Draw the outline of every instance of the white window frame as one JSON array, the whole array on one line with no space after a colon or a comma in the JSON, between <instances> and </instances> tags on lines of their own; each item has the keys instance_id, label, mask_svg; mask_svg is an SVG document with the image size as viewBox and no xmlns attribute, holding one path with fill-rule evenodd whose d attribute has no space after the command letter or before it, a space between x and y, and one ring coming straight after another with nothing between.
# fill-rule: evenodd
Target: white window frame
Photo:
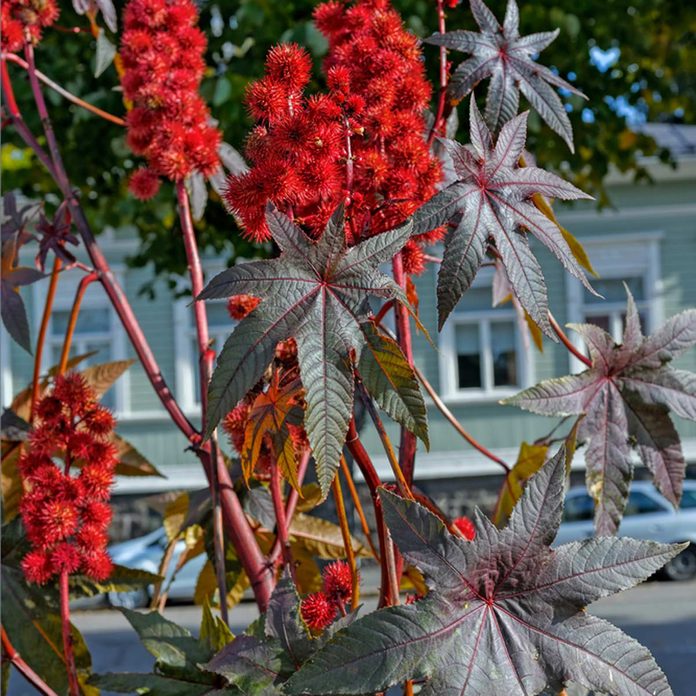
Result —
<instances>
[{"instance_id":1,"label":"white window frame","mask_svg":"<svg viewBox=\"0 0 696 696\"><path fill-rule=\"evenodd\" d=\"M617 279L629 277L642 277L645 295L643 300L635 303L646 319L646 325L642 327L645 334L652 333L663 321L663 314L660 242L665 235L660 231L605 235L580 239L599 277L607 279ZM584 290L578 279L567 276L568 323L586 323L586 317L596 313L610 316L612 331L620 331L620 316L625 310L625 302L601 302L590 304L584 302ZM571 373L582 372L587 367L569 353L569 362ZM571 331L569 335L573 344L581 353L585 351L584 343L578 334ZM615 340L621 336L614 335Z\"/></svg>"},{"instance_id":2,"label":"white window frame","mask_svg":"<svg viewBox=\"0 0 696 696\"><path fill-rule=\"evenodd\" d=\"M95 356L99 363L127 359L126 336L117 314L100 283L94 282L88 286L79 309L106 309L109 316L109 330L103 334L94 334L96 338L109 340L111 348L110 356L101 355ZM58 283L52 311L70 312L73 306L76 291L83 274L76 271L61 273ZM114 393L114 413L118 419L132 415L130 393L130 376L127 370L111 388ZM38 334L42 317L42 312L48 288L49 279L44 279L32 285L33 317L35 335ZM45 373L51 366L51 345L62 345L63 336L52 337L50 322L40 368ZM112 271L122 286L124 270L123 265L112 266ZM79 344L79 336L74 334L72 344L73 351Z\"/></svg>"},{"instance_id":3,"label":"white window frame","mask_svg":"<svg viewBox=\"0 0 696 696\"><path fill-rule=\"evenodd\" d=\"M515 309L511 305L498 308L464 311L455 309L448 318L439 336L439 369L441 398L448 403L468 403L493 402L513 395L534 383L534 362L525 345ZM518 378L520 383L514 386L494 387L493 382L493 356L490 341L490 324L500 321L510 321L514 328ZM483 349L481 353L482 377L483 387L462 389L458 387L456 339L456 327L460 325L473 325L479 326L479 342ZM493 269L484 268L479 271L471 288L492 288Z\"/></svg>"},{"instance_id":4,"label":"white window frame","mask_svg":"<svg viewBox=\"0 0 696 696\"><path fill-rule=\"evenodd\" d=\"M201 406L196 389L196 375L194 371L199 369L198 354L194 347L196 332L190 295L175 301L173 305L173 312L175 347L175 380L177 400L185 414L192 416L199 414ZM209 326L209 333L217 356L221 351L225 341L232 331L235 323L230 317L230 326L228 330L223 331L217 331ZM206 281L227 268L218 264L204 264L204 270ZM182 279L177 289L183 290L189 287L188 282ZM227 303L226 298L216 302ZM208 299L205 303L217 301Z\"/></svg>"}]
</instances>

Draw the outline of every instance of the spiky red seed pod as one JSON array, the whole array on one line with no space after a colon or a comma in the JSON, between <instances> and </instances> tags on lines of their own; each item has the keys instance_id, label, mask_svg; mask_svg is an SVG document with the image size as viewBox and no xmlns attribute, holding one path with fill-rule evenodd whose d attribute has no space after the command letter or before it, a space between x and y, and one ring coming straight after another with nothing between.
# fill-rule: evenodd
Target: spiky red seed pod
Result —
<instances>
[{"instance_id":1,"label":"spiky red seed pod","mask_svg":"<svg viewBox=\"0 0 696 696\"><path fill-rule=\"evenodd\" d=\"M465 516L457 517L453 522L453 524L465 539L472 541L476 536L476 528L471 520Z\"/></svg>"},{"instance_id":2,"label":"spiky red seed pod","mask_svg":"<svg viewBox=\"0 0 696 696\"><path fill-rule=\"evenodd\" d=\"M88 551L91 549L101 549L105 548L108 542L108 535L103 525L92 523L83 523L75 538L76 543L79 549Z\"/></svg>"},{"instance_id":3,"label":"spiky red seed pod","mask_svg":"<svg viewBox=\"0 0 696 696\"><path fill-rule=\"evenodd\" d=\"M402 259L404 271L411 276L413 274L418 275L422 273L426 265L425 254L421 247L413 240L409 240L402 250Z\"/></svg>"},{"instance_id":4,"label":"spiky red seed pod","mask_svg":"<svg viewBox=\"0 0 696 696\"><path fill-rule=\"evenodd\" d=\"M275 358L281 362L288 364L294 362L297 358L297 345L295 339L292 338L285 341L282 341L277 344L275 351Z\"/></svg>"},{"instance_id":5,"label":"spiky red seed pod","mask_svg":"<svg viewBox=\"0 0 696 696\"><path fill-rule=\"evenodd\" d=\"M105 528L111 521L112 515L112 511L110 507L107 503L99 501L89 501L81 507L81 518L84 523L91 523L104 526Z\"/></svg>"},{"instance_id":6,"label":"spiky red seed pod","mask_svg":"<svg viewBox=\"0 0 696 696\"><path fill-rule=\"evenodd\" d=\"M280 44L271 48L266 59L266 71L270 79L285 84L288 91L302 91L309 81L312 67L310 56L307 51L301 48L296 44Z\"/></svg>"},{"instance_id":7,"label":"spiky red seed pod","mask_svg":"<svg viewBox=\"0 0 696 696\"><path fill-rule=\"evenodd\" d=\"M61 416L63 411L63 404L59 399L51 395L49 395L39 401L36 407L36 417L42 421L51 421Z\"/></svg>"},{"instance_id":8,"label":"spiky red seed pod","mask_svg":"<svg viewBox=\"0 0 696 696\"><path fill-rule=\"evenodd\" d=\"M321 632L332 623L336 615L336 607L323 592L318 592L309 595L302 599L300 607L301 616L306 625L314 632Z\"/></svg>"},{"instance_id":9,"label":"spiky red seed pod","mask_svg":"<svg viewBox=\"0 0 696 696\"><path fill-rule=\"evenodd\" d=\"M148 200L154 197L158 192L160 187L161 181L158 175L150 169L142 167L135 171L131 176L129 180L129 189L134 196L140 200Z\"/></svg>"},{"instance_id":10,"label":"spiky red seed pod","mask_svg":"<svg viewBox=\"0 0 696 696\"><path fill-rule=\"evenodd\" d=\"M85 495L99 501L105 501L109 499L113 482L113 475L111 470L99 464L89 464L83 466L78 479L83 489Z\"/></svg>"},{"instance_id":11,"label":"spiky red seed pod","mask_svg":"<svg viewBox=\"0 0 696 696\"><path fill-rule=\"evenodd\" d=\"M227 308L229 315L232 319L239 321L244 318L258 306L261 300L259 298L249 295L234 295L228 299Z\"/></svg>"},{"instance_id":12,"label":"spiky red seed pod","mask_svg":"<svg viewBox=\"0 0 696 696\"><path fill-rule=\"evenodd\" d=\"M250 407L246 401L240 401L226 416L223 421L223 428L228 435L232 445L237 452L241 453L243 447L246 425L248 419Z\"/></svg>"},{"instance_id":13,"label":"spiky red seed pod","mask_svg":"<svg viewBox=\"0 0 696 696\"><path fill-rule=\"evenodd\" d=\"M350 566L345 562L340 560L331 563L324 568L322 572L323 584L323 590L327 597L335 604L343 605L350 601L352 597L352 576Z\"/></svg>"},{"instance_id":14,"label":"spiky red seed pod","mask_svg":"<svg viewBox=\"0 0 696 696\"><path fill-rule=\"evenodd\" d=\"M88 430L91 434L99 437L103 437L112 431L115 426L115 420L112 413L105 407L98 405L83 415L82 423Z\"/></svg>"},{"instance_id":15,"label":"spiky red seed pod","mask_svg":"<svg viewBox=\"0 0 696 696\"><path fill-rule=\"evenodd\" d=\"M95 399L92 391L83 376L78 373L70 373L56 378L53 390L53 396L62 402L63 406L68 409L81 414L93 404Z\"/></svg>"},{"instance_id":16,"label":"spiky red seed pod","mask_svg":"<svg viewBox=\"0 0 696 696\"><path fill-rule=\"evenodd\" d=\"M43 547L47 547L70 536L76 531L78 523L78 511L73 501L59 500L50 500L44 502L37 514L35 520L36 529L32 535L32 542Z\"/></svg>"},{"instance_id":17,"label":"spiky red seed pod","mask_svg":"<svg viewBox=\"0 0 696 696\"><path fill-rule=\"evenodd\" d=\"M73 544L66 542L62 542L56 546L49 556L55 573L64 571L70 574L74 573L79 569L81 562L80 554Z\"/></svg>"},{"instance_id":18,"label":"spiky red seed pod","mask_svg":"<svg viewBox=\"0 0 696 696\"><path fill-rule=\"evenodd\" d=\"M39 584L45 584L53 575L55 570L49 551L38 550L33 550L26 554L21 563L21 567L28 582Z\"/></svg>"},{"instance_id":19,"label":"spiky red seed pod","mask_svg":"<svg viewBox=\"0 0 696 696\"><path fill-rule=\"evenodd\" d=\"M95 580L100 581L106 580L110 575L113 569L113 563L107 551L103 549L84 551L81 555L81 567L83 572L89 577Z\"/></svg>"}]
</instances>

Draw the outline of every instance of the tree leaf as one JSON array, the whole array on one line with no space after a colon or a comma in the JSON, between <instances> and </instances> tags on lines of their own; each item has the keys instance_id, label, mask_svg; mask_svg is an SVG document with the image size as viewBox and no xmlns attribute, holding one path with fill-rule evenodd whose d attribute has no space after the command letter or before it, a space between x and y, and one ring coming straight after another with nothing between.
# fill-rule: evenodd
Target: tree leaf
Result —
<instances>
[{"instance_id":1,"label":"tree leaf","mask_svg":"<svg viewBox=\"0 0 696 696\"><path fill-rule=\"evenodd\" d=\"M345 555L342 533L339 526L322 518L310 516L303 513L297 513L290 524L289 534L308 551L314 556L324 559L343 559ZM353 539L353 549L357 557L371 557L370 551L355 539Z\"/></svg>"},{"instance_id":2,"label":"tree leaf","mask_svg":"<svg viewBox=\"0 0 696 696\"><path fill-rule=\"evenodd\" d=\"M234 639L234 636L225 622L219 617L213 615L209 604L206 600L203 605L201 625L199 635L201 641L207 644L212 651L218 652Z\"/></svg>"},{"instance_id":3,"label":"tree leaf","mask_svg":"<svg viewBox=\"0 0 696 696\"><path fill-rule=\"evenodd\" d=\"M116 48L112 42L107 37L103 29L100 28L96 41L95 69L94 71L95 77L99 77L111 64L116 54Z\"/></svg>"},{"instance_id":4,"label":"tree leaf","mask_svg":"<svg viewBox=\"0 0 696 696\"><path fill-rule=\"evenodd\" d=\"M679 505L685 462L678 435L668 415L669 409L682 417L696 420L696 375L669 367L672 359L696 343L696 311L687 311L671 319L652 336L643 337L635 304L627 288L628 297L624 343L618 346L609 334L595 325L580 325L572 327L584 338L589 350L592 366L580 374L545 381L505 401L536 413L559 416L587 414L579 426L578 437L590 441L585 454L588 490L596 502L595 525L599 534L615 534L622 517L632 473L631 449L633 445L650 471L659 490L675 505Z\"/></svg>"},{"instance_id":5,"label":"tree leaf","mask_svg":"<svg viewBox=\"0 0 696 696\"><path fill-rule=\"evenodd\" d=\"M365 299L370 295L407 302L399 286L379 271L379 265L391 259L411 236L411 223L372 237L349 249L345 248L343 209L339 208L333 215L320 239L316 243L283 214L269 206L267 222L273 238L281 250L280 258L249 263L226 270L211 281L198 299L221 298L244 292L262 298L259 306L237 325L219 357L209 390L209 420L206 427L208 436L222 417L254 386L272 359L276 344L291 337L297 339L300 376L306 393L305 427L315 459L318 480L326 496L337 467L352 411L353 397L352 359L358 360L366 341L360 325L370 316Z\"/></svg>"},{"instance_id":6,"label":"tree leaf","mask_svg":"<svg viewBox=\"0 0 696 696\"><path fill-rule=\"evenodd\" d=\"M531 444L523 442L520 447L517 460L511 471L507 473L499 494L493 518L494 524L499 527L504 526L510 516L515 505L522 495L524 484L545 464L548 446Z\"/></svg>"},{"instance_id":7,"label":"tree leaf","mask_svg":"<svg viewBox=\"0 0 696 696\"><path fill-rule=\"evenodd\" d=\"M415 604L385 608L356 621L339 633L289 680L284 690L288 696L319 693L350 694L379 692L406 679L426 679L420 693L424 696L467 693L494 696L540 693L547 684L559 691L566 679L586 687L623 696L642 694L672 695L666 679L648 651L612 625L586 614L585 607L595 600L634 585L648 577L684 548L683 544L665 545L647 541L611 538L593 539L550 550L561 520L566 460L562 449L529 482L505 529L497 530L480 512L476 512L477 536L472 542L451 534L437 517L414 501L408 501L384 490L380 491L387 525L406 562L417 566L424 573L431 592Z\"/></svg>"},{"instance_id":8,"label":"tree leaf","mask_svg":"<svg viewBox=\"0 0 696 696\"><path fill-rule=\"evenodd\" d=\"M110 439L111 443L117 448L118 463L115 470L116 474L122 476L155 476L167 478L150 462L129 442L114 432Z\"/></svg>"},{"instance_id":9,"label":"tree leaf","mask_svg":"<svg viewBox=\"0 0 696 696\"><path fill-rule=\"evenodd\" d=\"M390 417L420 438L429 450L429 443L427 413L422 393L417 379L413 370L408 363L396 341L380 332L372 322L365 322L362 327L366 342L361 354L358 370L365 386L372 395L377 403Z\"/></svg>"},{"instance_id":10,"label":"tree leaf","mask_svg":"<svg viewBox=\"0 0 696 696\"><path fill-rule=\"evenodd\" d=\"M580 91L556 74L535 62L536 56L558 36L558 30L521 37L519 33L519 14L515 0L509 0L505 20L502 27L482 0L472 0L470 6L481 33L458 30L443 34L436 33L424 41L428 43L471 54L470 58L456 68L448 87L451 98L457 102L467 96L481 80L491 77L487 95L486 119L493 131L499 131L517 112L520 91L546 123L564 139L570 149L574 151L572 128L562 102L550 85L584 97Z\"/></svg>"},{"instance_id":11,"label":"tree leaf","mask_svg":"<svg viewBox=\"0 0 696 696\"><path fill-rule=\"evenodd\" d=\"M131 694L136 693L148 696L202 696L212 693L212 685L179 678L170 677L154 673L140 673L118 672L93 675L88 682L106 691Z\"/></svg>"},{"instance_id":12,"label":"tree leaf","mask_svg":"<svg viewBox=\"0 0 696 696\"><path fill-rule=\"evenodd\" d=\"M557 224L540 213L533 199L543 193L567 200L590 197L555 175L535 167L520 167L519 163L525 143L527 112L516 117L503 126L495 143L483 120L472 95L470 103L470 131L473 145L464 146L453 140L443 140L454 167L457 180L437 194L414 214L415 227L418 232L425 225L438 226L448 222L456 223L446 238L444 254L438 278L438 323L440 328L473 281L485 257L486 250L491 243L495 245L515 297L537 325L554 340L558 340L549 325L547 292L541 268L529 247L527 236L533 235L555 254L567 270L581 281L589 291L594 292Z\"/></svg>"},{"instance_id":13,"label":"tree leaf","mask_svg":"<svg viewBox=\"0 0 696 696\"><path fill-rule=\"evenodd\" d=\"M70 590L71 598L91 597L110 592L127 592L148 586L162 580L160 576L143 570L131 568L115 564L109 578L104 581L96 581L84 575L70 575Z\"/></svg>"},{"instance_id":14,"label":"tree leaf","mask_svg":"<svg viewBox=\"0 0 696 696\"><path fill-rule=\"evenodd\" d=\"M30 331L25 307L22 299L17 289L10 286L7 282L3 281L0 296L0 312L3 324L5 328L14 341L27 352L31 355L32 353Z\"/></svg>"},{"instance_id":15,"label":"tree leaf","mask_svg":"<svg viewBox=\"0 0 696 696\"><path fill-rule=\"evenodd\" d=\"M125 373L127 369L135 363L136 359L129 359L127 360L119 360L87 366L81 373L89 385L96 393L99 398L105 394L121 376Z\"/></svg>"}]
</instances>

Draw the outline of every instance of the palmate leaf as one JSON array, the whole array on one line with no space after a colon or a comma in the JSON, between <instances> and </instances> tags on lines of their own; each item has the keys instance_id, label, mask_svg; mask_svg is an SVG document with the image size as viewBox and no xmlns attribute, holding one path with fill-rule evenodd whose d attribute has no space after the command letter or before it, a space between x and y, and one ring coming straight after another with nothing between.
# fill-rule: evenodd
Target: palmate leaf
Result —
<instances>
[{"instance_id":1,"label":"palmate leaf","mask_svg":"<svg viewBox=\"0 0 696 696\"><path fill-rule=\"evenodd\" d=\"M553 88L560 88L578 96L585 97L579 90L547 68L535 62L534 57L558 36L559 30L534 34L522 37L519 33L519 11L515 0L509 0L502 27L482 0L469 0L472 11L481 33L461 30L430 36L425 42L467 53L471 56L454 71L448 87L449 95L458 102L468 95L482 79L490 78L486 102L485 118L492 130L498 131L517 114L520 92L548 125L563 138L573 152L573 139L572 128L563 104Z\"/></svg>"},{"instance_id":2,"label":"palmate leaf","mask_svg":"<svg viewBox=\"0 0 696 696\"><path fill-rule=\"evenodd\" d=\"M544 415L586 414L578 433L579 439L590 441L585 455L588 490L595 500L595 524L598 534L613 534L618 528L625 505L632 473L631 445L635 446L642 460L652 473L657 487L675 506L679 504L685 470L685 462L678 436L668 412L696 421L696 376L686 371L671 368L669 362L696 342L696 310L688 310L672 318L652 336L642 336L638 312L629 290L623 344L617 346L610 335L595 325L573 326L586 342L592 363L591 368L579 374L545 381L518 394L504 402Z\"/></svg>"},{"instance_id":3,"label":"palmate leaf","mask_svg":"<svg viewBox=\"0 0 696 696\"><path fill-rule=\"evenodd\" d=\"M504 125L495 144L472 96L470 107L471 146L464 146L454 140L444 140L455 169L457 180L424 204L414 215L414 233L420 233L451 221L457 221L445 241L445 251L438 277L438 319L440 328L473 281L484 259L488 245L494 243L515 296L537 325L548 335L556 339L549 325L547 291L541 268L529 247L527 232L531 233L554 254L568 271L592 291L583 271L558 226L536 208L532 199L536 194L569 200L591 197L555 175L536 167L520 167L518 163L526 140L527 111Z\"/></svg>"},{"instance_id":4,"label":"palmate leaf","mask_svg":"<svg viewBox=\"0 0 696 696\"><path fill-rule=\"evenodd\" d=\"M207 430L208 436L220 420L256 383L271 361L277 343L290 337L296 338L301 379L305 392L306 407L304 423L316 463L319 483L326 495L337 468L352 411L354 382L352 361L358 361L366 341L364 324L370 316L366 299L371 295L407 302L399 286L378 270L379 265L390 260L411 235L411 223L375 236L349 249L345 248L343 209L337 210L319 241L313 242L289 218L270 207L267 213L268 226L281 251L280 258L248 263L226 270L212 280L198 299L222 298L246 292L261 298L259 306L238 324L222 350L209 389L209 415Z\"/></svg>"},{"instance_id":5,"label":"palmate leaf","mask_svg":"<svg viewBox=\"0 0 696 696\"><path fill-rule=\"evenodd\" d=\"M470 542L449 533L438 517L418 504L382 490L384 513L393 538L407 562L423 571L430 590L426 598L410 605L387 608L366 616L339 633L289 680L285 690L288 695L328 693L339 694L374 693L409 678L425 678L422 696L534 696L550 685L558 690L565 679L617 696L667 696L672 693L664 676L648 651L612 625L587 614L583 609L591 602L637 584L657 570L685 546L605 537L550 549L561 521L565 472L563 448L530 481L506 528L498 530L479 511L476 515L477 537Z\"/></svg>"}]
</instances>

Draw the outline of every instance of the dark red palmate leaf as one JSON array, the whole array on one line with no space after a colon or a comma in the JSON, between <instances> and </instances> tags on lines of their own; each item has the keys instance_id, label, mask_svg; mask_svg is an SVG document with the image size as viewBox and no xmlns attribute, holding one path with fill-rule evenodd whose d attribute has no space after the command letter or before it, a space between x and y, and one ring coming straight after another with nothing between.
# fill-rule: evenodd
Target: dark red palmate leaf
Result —
<instances>
[{"instance_id":1,"label":"dark red palmate leaf","mask_svg":"<svg viewBox=\"0 0 696 696\"><path fill-rule=\"evenodd\" d=\"M375 693L406 679L427 679L420 693L424 696L533 696L549 685L557 689L567 680L619 696L670 696L667 680L647 650L611 624L587 614L583 609L593 601L639 583L677 554L684 546L615 538L594 539L551 549L562 515L565 468L563 449L531 479L506 528L498 530L481 513L476 514L477 537L470 542L449 533L440 520L422 506L385 491L381 493L386 521L406 561L422 570L431 591L419 602L376 611L340 632L290 679L284 690L289 695L328 693L341 694Z\"/></svg>"}]
</instances>

